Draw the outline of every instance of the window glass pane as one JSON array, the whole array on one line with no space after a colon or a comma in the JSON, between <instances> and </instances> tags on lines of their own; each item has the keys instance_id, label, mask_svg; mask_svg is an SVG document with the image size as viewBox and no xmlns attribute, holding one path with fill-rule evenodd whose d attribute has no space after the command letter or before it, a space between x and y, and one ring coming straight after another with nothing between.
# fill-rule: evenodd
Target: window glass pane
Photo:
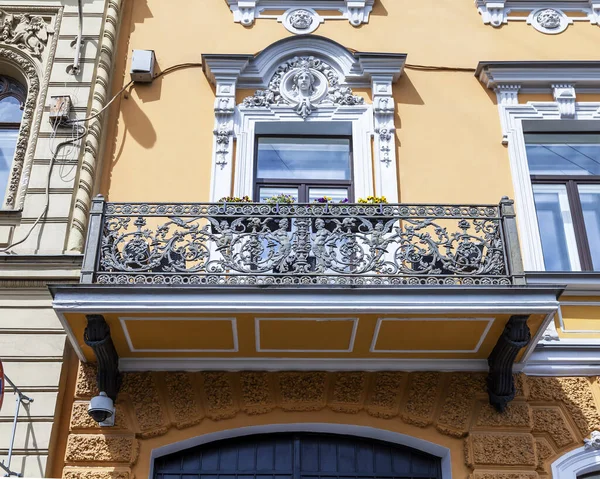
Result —
<instances>
[{"instance_id":1,"label":"window glass pane","mask_svg":"<svg viewBox=\"0 0 600 479\"><path fill-rule=\"evenodd\" d=\"M562 134L551 133L547 134L525 134L527 156L531 175L600 175L600 134Z\"/></svg>"},{"instance_id":2,"label":"window glass pane","mask_svg":"<svg viewBox=\"0 0 600 479\"><path fill-rule=\"evenodd\" d=\"M267 202L268 199L275 196L284 195L289 195L294 198L294 202L298 202L298 189L293 187L260 187L259 194L259 202Z\"/></svg>"},{"instance_id":3,"label":"window glass pane","mask_svg":"<svg viewBox=\"0 0 600 479\"><path fill-rule=\"evenodd\" d=\"M323 187L315 188L311 187L309 190L309 196L308 201L312 202L318 199L331 198L329 201L336 203L343 202L348 199L348 188L333 188Z\"/></svg>"},{"instance_id":4,"label":"window glass pane","mask_svg":"<svg viewBox=\"0 0 600 479\"><path fill-rule=\"evenodd\" d=\"M600 185L578 185L583 213L588 242L589 244L592 260L594 270L600 270Z\"/></svg>"},{"instance_id":5,"label":"window glass pane","mask_svg":"<svg viewBox=\"0 0 600 479\"><path fill-rule=\"evenodd\" d=\"M350 180L350 140L343 138L279 138L259 137L258 144L257 178L264 179L285 179L308 180L312 179L325 180Z\"/></svg>"},{"instance_id":6,"label":"window glass pane","mask_svg":"<svg viewBox=\"0 0 600 479\"><path fill-rule=\"evenodd\" d=\"M0 100L0 123L20 123L22 119L23 112L21 108L21 104L19 100L14 97L10 96Z\"/></svg>"},{"instance_id":7,"label":"window glass pane","mask_svg":"<svg viewBox=\"0 0 600 479\"><path fill-rule=\"evenodd\" d=\"M565 185L547 185L533 184L533 190L536 209L546 271L567 271L580 269L574 230Z\"/></svg>"},{"instance_id":8,"label":"window glass pane","mask_svg":"<svg viewBox=\"0 0 600 479\"><path fill-rule=\"evenodd\" d=\"M16 143L18 134L18 130L14 129L0 129L0 208L4 200L4 196L7 185L11 167L15 151Z\"/></svg>"}]
</instances>

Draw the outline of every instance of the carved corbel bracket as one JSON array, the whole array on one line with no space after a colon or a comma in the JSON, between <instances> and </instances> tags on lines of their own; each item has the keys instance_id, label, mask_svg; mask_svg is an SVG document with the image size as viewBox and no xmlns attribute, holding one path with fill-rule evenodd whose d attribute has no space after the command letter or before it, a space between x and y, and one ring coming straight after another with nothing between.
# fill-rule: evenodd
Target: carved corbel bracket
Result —
<instances>
[{"instance_id":1,"label":"carved corbel bracket","mask_svg":"<svg viewBox=\"0 0 600 479\"><path fill-rule=\"evenodd\" d=\"M251 26L254 22L256 17L257 11L257 4L258 0L238 0L237 3L232 3L231 7L234 14L234 21L238 22L247 27Z\"/></svg>"},{"instance_id":2,"label":"carved corbel bracket","mask_svg":"<svg viewBox=\"0 0 600 479\"><path fill-rule=\"evenodd\" d=\"M500 111L500 117L502 132L502 144L506 145L508 142L508 121L505 112L505 107L516 105L518 105L518 94L521 86L516 84L503 84L495 87L494 90L496 94L498 107Z\"/></svg>"},{"instance_id":3,"label":"carved corbel bracket","mask_svg":"<svg viewBox=\"0 0 600 479\"><path fill-rule=\"evenodd\" d=\"M368 22L369 15L372 9L372 1L370 6L366 0L345 0L347 13L349 22L355 27Z\"/></svg>"},{"instance_id":4,"label":"carved corbel bracket","mask_svg":"<svg viewBox=\"0 0 600 479\"><path fill-rule=\"evenodd\" d=\"M531 338L531 334L527 322L529 315L515 315L510 317L505 327L503 332L488 359L489 373L487 379L487 385L490 404L496 408L499 412L503 412L506 408L509 402L513 400L515 396L515 387L513 375L513 364L520 350L528 344Z\"/></svg>"},{"instance_id":5,"label":"carved corbel bracket","mask_svg":"<svg viewBox=\"0 0 600 479\"><path fill-rule=\"evenodd\" d=\"M507 22L506 18L505 1L494 1L484 0L484 2L479 6L479 10L485 25L486 24L490 24L495 27L500 27L502 24Z\"/></svg>"},{"instance_id":6,"label":"carved corbel bracket","mask_svg":"<svg viewBox=\"0 0 600 479\"><path fill-rule=\"evenodd\" d=\"M571 119L575 117L576 107L576 94L574 86L569 84L552 84L553 96L557 104L561 118Z\"/></svg>"},{"instance_id":7,"label":"carved corbel bracket","mask_svg":"<svg viewBox=\"0 0 600 479\"><path fill-rule=\"evenodd\" d=\"M376 168L385 170L385 174L378 177L386 177L396 178L396 151L394 118L395 112L395 103L392 94L392 89L393 77L390 75L373 75L372 80L373 104L374 132L375 134L374 140L375 146ZM377 186L378 194L395 200L397 193L394 185L386 183L382 179Z\"/></svg>"},{"instance_id":8,"label":"carved corbel bracket","mask_svg":"<svg viewBox=\"0 0 600 479\"><path fill-rule=\"evenodd\" d=\"M84 332L84 338L85 344L92 348L97 359L97 386L99 391L103 392L115 402L121 385L121 376L118 367L118 362L119 358L110 334L110 329L102 315L86 315L87 321L87 325Z\"/></svg>"},{"instance_id":9,"label":"carved corbel bracket","mask_svg":"<svg viewBox=\"0 0 600 479\"><path fill-rule=\"evenodd\" d=\"M215 136L215 150L216 155L215 162L222 170L231 162L233 137L234 130L233 127L235 108L235 102L236 80L219 80L216 87L217 93L214 106L215 118L215 124L213 132Z\"/></svg>"}]
</instances>

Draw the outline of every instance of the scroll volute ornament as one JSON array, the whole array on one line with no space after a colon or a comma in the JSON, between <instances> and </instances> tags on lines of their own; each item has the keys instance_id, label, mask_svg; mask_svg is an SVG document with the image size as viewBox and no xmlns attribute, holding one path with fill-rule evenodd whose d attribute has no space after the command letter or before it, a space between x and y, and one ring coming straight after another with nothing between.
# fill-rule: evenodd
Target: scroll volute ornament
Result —
<instances>
[{"instance_id":1,"label":"scroll volute ornament","mask_svg":"<svg viewBox=\"0 0 600 479\"><path fill-rule=\"evenodd\" d=\"M26 13L11 13L0 10L0 40L6 44L14 45L29 53L34 57L40 59L45 48L48 42L48 27L45 21L41 16L33 15Z\"/></svg>"}]
</instances>

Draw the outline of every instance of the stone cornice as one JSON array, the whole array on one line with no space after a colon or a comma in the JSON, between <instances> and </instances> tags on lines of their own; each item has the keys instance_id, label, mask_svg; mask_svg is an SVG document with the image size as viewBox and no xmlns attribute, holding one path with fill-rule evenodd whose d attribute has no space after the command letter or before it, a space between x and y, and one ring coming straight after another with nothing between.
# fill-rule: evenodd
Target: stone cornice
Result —
<instances>
[{"instance_id":1,"label":"stone cornice","mask_svg":"<svg viewBox=\"0 0 600 479\"><path fill-rule=\"evenodd\" d=\"M0 287L44 287L50 282L78 282L83 257L80 255L0 255Z\"/></svg>"},{"instance_id":2,"label":"stone cornice","mask_svg":"<svg viewBox=\"0 0 600 479\"><path fill-rule=\"evenodd\" d=\"M600 92L600 61L483 61L478 64L475 75L481 82L491 89L500 89L513 86L518 86L521 92L552 92L554 84L569 84L576 88L578 92Z\"/></svg>"}]
</instances>

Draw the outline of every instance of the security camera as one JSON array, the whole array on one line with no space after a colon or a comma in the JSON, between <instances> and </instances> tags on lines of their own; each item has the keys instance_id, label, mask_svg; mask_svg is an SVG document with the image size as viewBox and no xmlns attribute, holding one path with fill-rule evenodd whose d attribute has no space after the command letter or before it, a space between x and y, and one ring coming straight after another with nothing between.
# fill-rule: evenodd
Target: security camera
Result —
<instances>
[{"instance_id":1,"label":"security camera","mask_svg":"<svg viewBox=\"0 0 600 479\"><path fill-rule=\"evenodd\" d=\"M114 422L115 408L112 399L104 392L100 392L98 396L93 397L88 408L88 414L101 426L114 426Z\"/></svg>"}]
</instances>

